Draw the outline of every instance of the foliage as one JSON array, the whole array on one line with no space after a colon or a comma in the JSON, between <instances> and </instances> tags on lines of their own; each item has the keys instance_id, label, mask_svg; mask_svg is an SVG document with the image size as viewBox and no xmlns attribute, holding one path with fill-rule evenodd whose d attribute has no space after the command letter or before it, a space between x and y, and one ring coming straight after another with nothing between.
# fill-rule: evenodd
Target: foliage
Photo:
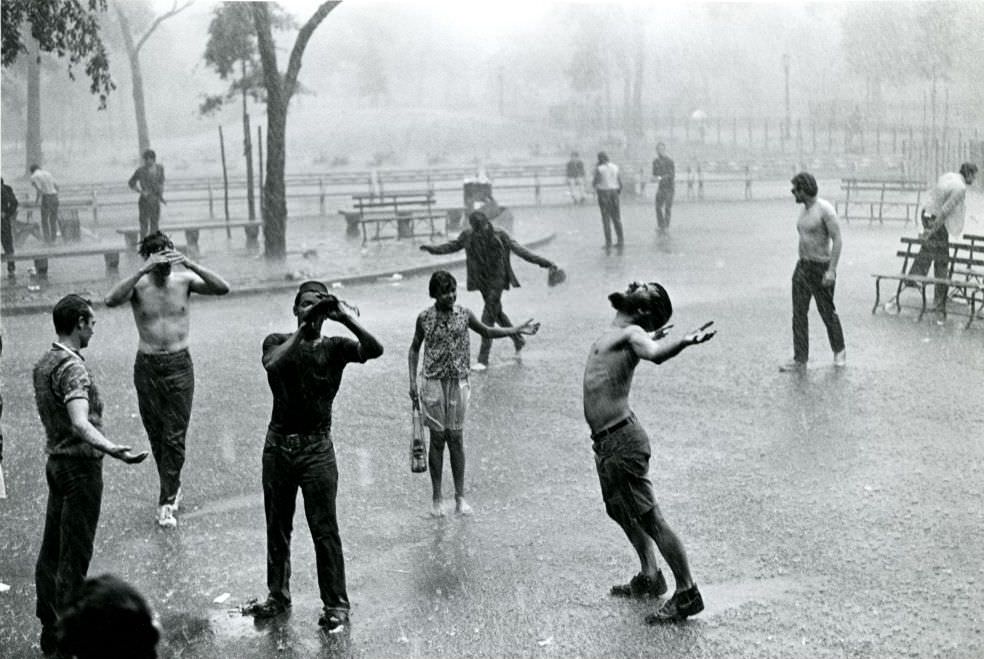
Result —
<instances>
[{"instance_id":1,"label":"foliage","mask_svg":"<svg viewBox=\"0 0 984 659\"><path fill-rule=\"evenodd\" d=\"M2 63L4 67L11 66L20 55L28 53L28 48L24 41L29 24L29 32L38 43L41 52L54 53L58 58L68 58L68 74L74 80L74 68L82 63L86 75L90 80L90 92L99 96L101 108L105 107L107 96L116 88L109 71L109 62L100 32L100 15L107 11L107 0L4 0L2 6Z\"/></svg>"}]
</instances>

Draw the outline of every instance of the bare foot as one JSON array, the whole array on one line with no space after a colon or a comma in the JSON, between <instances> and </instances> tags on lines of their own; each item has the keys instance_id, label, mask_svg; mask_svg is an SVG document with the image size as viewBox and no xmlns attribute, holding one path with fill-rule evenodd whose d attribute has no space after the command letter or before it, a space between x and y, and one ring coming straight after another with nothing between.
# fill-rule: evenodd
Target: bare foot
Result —
<instances>
[{"instance_id":1,"label":"bare foot","mask_svg":"<svg viewBox=\"0 0 984 659\"><path fill-rule=\"evenodd\" d=\"M431 516L436 518L445 516L442 506L442 502L439 500L433 502L430 514Z\"/></svg>"},{"instance_id":2,"label":"bare foot","mask_svg":"<svg viewBox=\"0 0 984 659\"><path fill-rule=\"evenodd\" d=\"M473 514L473 510L471 506L462 498L456 498L456 508L455 512L458 514L467 516Z\"/></svg>"}]
</instances>

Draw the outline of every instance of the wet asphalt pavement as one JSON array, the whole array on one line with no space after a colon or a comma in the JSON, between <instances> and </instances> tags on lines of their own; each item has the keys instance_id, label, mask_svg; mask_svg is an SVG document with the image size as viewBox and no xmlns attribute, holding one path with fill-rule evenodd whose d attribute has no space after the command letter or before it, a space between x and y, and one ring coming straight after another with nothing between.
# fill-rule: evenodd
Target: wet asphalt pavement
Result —
<instances>
[{"instance_id":1,"label":"wet asphalt pavement","mask_svg":"<svg viewBox=\"0 0 984 659\"><path fill-rule=\"evenodd\" d=\"M913 312L871 314L874 272L894 272L897 237L912 228L848 224L836 298L847 341L848 368L834 371L820 318L811 310L811 350L816 367L800 375L779 374L776 366L791 356L790 285L796 250L794 203L764 202L677 205L669 238L655 235L651 206L624 206L629 245L621 255L603 253L596 206L540 211L559 235L540 252L568 269L567 284L550 289L543 271L515 259L522 288L506 293L503 306L516 323L533 316L543 324L517 363L508 340L494 346L490 371L475 375L465 434L472 518L428 519L429 478L408 470L410 427L406 357L416 313L430 304L426 277L342 289L387 350L382 359L348 367L335 406L334 434L340 473L338 507L352 610L351 632L328 638L316 626L319 607L311 541L299 504L293 544L293 612L283 620L259 626L235 610L249 598L265 596L265 550L259 459L271 402L260 360L260 343L268 332L291 330L291 292L193 303L191 345L197 381L178 530L164 533L154 524L157 478L151 461L132 468L106 459L102 515L90 573L115 572L133 583L152 601L164 628L163 657L510 656L822 657L979 656L984 652L984 542L984 444L984 319L966 331L963 317L916 323ZM686 624L656 629L642 623L656 603L614 600L606 593L639 570L633 549L604 511L581 407L580 379L588 346L613 318L606 296L632 279L661 280L674 300L676 333L714 319L719 336L660 366L641 364L635 378L632 405L653 440L652 478L663 513L685 544L707 610ZM12 587L0 595L0 657L38 657L32 574L44 517L43 439L30 388L30 368L52 339L47 315L4 318L4 467L10 499L0 501L0 581ZM147 449L130 377L137 338L129 310L99 310L95 337L86 355L103 392L108 437ZM480 313L482 298L461 288L458 302ZM445 466L445 493L451 496L449 467Z\"/></svg>"}]
</instances>

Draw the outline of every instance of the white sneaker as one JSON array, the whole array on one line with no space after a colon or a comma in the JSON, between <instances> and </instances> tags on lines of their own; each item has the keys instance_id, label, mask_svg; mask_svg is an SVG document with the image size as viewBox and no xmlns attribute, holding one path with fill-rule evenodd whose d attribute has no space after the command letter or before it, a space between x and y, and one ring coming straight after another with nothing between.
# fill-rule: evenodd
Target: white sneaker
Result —
<instances>
[{"instance_id":1,"label":"white sneaker","mask_svg":"<svg viewBox=\"0 0 984 659\"><path fill-rule=\"evenodd\" d=\"M842 350L839 352L834 353L833 359L833 363L835 367L842 368L846 366L846 350Z\"/></svg>"},{"instance_id":2,"label":"white sneaker","mask_svg":"<svg viewBox=\"0 0 984 659\"><path fill-rule=\"evenodd\" d=\"M172 505L164 504L159 507L159 511L157 521L158 525L162 528L176 528L177 525L177 521L173 514L173 510Z\"/></svg>"},{"instance_id":3,"label":"white sneaker","mask_svg":"<svg viewBox=\"0 0 984 659\"><path fill-rule=\"evenodd\" d=\"M471 368L472 371L477 372L483 372L487 370L487 365L480 362L476 362Z\"/></svg>"}]
</instances>

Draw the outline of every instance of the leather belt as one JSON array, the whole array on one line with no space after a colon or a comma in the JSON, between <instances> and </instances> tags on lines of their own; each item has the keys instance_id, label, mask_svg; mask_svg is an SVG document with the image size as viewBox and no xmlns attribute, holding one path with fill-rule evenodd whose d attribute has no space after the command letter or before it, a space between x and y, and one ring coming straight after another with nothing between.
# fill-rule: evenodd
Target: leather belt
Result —
<instances>
[{"instance_id":1,"label":"leather belt","mask_svg":"<svg viewBox=\"0 0 984 659\"><path fill-rule=\"evenodd\" d=\"M634 415L632 415L606 428L591 435L592 440L596 441L614 433L627 425L635 423L635 419Z\"/></svg>"}]
</instances>

